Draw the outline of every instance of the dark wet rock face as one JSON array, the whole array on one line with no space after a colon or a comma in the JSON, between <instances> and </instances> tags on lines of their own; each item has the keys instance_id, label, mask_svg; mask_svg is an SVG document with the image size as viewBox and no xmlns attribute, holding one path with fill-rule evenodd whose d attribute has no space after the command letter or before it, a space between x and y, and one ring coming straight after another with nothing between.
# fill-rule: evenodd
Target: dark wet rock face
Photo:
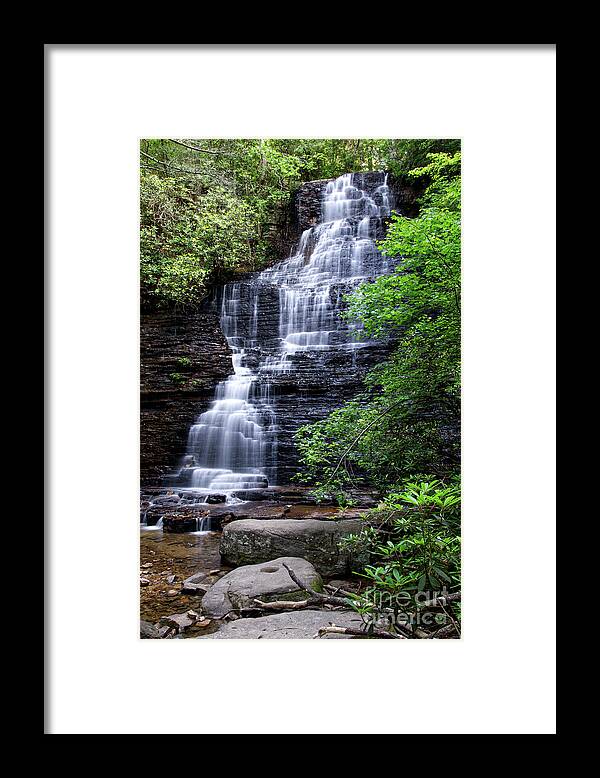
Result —
<instances>
[{"instance_id":1,"label":"dark wet rock face","mask_svg":"<svg viewBox=\"0 0 600 778\"><path fill-rule=\"evenodd\" d=\"M208 406L217 383L231 372L231 352L222 332L218 318L212 309L187 315L178 315L163 313L141 314L140 369L141 392L140 459L142 484L160 484L162 479L185 454L188 431L198 414Z\"/></svg>"},{"instance_id":2,"label":"dark wet rock face","mask_svg":"<svg viewBox=\"0 0 600 778\"><path fill-rule=\"evenodd\" d=\"M162 521L163 532L172 532L172 533L197 531L199 527L199 519L204 518L204 512L190 509L184 509L163 514Z\"/></svg>"},{"instance_id":3,"label":"dark wet rock face","mask_svg":"<svg viewBox=\"0 0 600 778\"><path fill-rule=\"evenodd\" d=\"M207 508L209 507L202 503L191 503L187 504L182 501L180 503L164 504L156 503L151 503L149 507L140 511L140 516L141 524L148 526L155 526L162 520L164 529L171 526L175 527L178 523L182 528L185 524L187 529L167 529L167 531L195 531L198 520L208 515Z\"/></svg>"}]
</instances>

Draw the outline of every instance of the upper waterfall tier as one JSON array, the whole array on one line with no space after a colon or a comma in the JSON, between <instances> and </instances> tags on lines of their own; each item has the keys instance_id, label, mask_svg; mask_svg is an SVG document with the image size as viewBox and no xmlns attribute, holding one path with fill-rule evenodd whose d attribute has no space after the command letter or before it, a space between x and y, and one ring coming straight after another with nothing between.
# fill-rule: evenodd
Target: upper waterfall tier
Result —
<instances>
[{"instance_id":1,"label":"upper waterfall tier","mask_svg":"<svg viewBox=\"0 0 600 778\"><path fill-rule=\"evenodd\" d=\"M218 385L211 407L199 416L189 433L187 454L178 478L179 483L210 490L230 491L276 483L278 468L278 449L291 443L289 421L283 412L285 387L291 384L302 397L303 376L314 372L316 364L321 371L344 370L347 385L356 377L358 352L375 344L357 337L357 324L342 319L343 297L361 283L390 271L390 261L377 250L375 239L381 236L383 220L390 215L392 204L386 174L369 174L374 185L361 187L363 174L347 174L323 184L320 207L320 222L305 230L292 256L270 268L241 281L226 284L219 297L221 327L234 354L232 376Z\"/></svg>"}]
</instances>

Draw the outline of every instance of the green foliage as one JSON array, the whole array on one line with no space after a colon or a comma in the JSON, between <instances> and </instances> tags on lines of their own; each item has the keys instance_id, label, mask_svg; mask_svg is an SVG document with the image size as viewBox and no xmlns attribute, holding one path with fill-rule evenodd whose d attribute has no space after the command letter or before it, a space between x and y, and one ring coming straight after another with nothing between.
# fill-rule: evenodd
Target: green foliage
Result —
<instances>
[{"instance_id":1,"label":"green foliage","mask_svg":"<svg viewBox=\"0 0 600 778\"><path fill-rule=\"evenodd\" d=\"M216 280L224 276L227 271L243 267L250 259L258 214L247 204L221 188L213 189L201 196L192 195L178 179L162 178L155 174L142 175L141 192L141 278L143 303L153 299L159 304L186 306L197 304L206 293L209 280Z\"/></svg>"},{"instance_id":2,"label":"green foliage","mask_svg":"<svg viewBox=\"0 0 600 778\"><path fill-rule=\"evenodd\" d=\"M188 357L182 357L177 359L177 363L180 367L184 368L189 367L192 365L192 360Z\"/></svg>"},{"instance_id":3,"label":"green foliage","mask_svg":"<svg viewBox=\"0 0 600 778\"><path fill-rule=\"evenodd\" d=\"M169 375L170 380L174 383L179 385L185 382L186 378L184 375L178 372L174 372Z\"/></svg>"},{"instance_id":4,"label":"green foliage","mask_svg":"<svg viewBox=\"0 0 600 778\"><path fill-rule=\"evenodd\" d=\"M460 487L458 479L446 485L436 478L427 481L407 482L400 490L391 492L378 507L369 512L365 526L359 534L349 536L341 541L342 548L361 555L368 554L371 561L359 574L369 584L356 603L361 612L380 612L389 607L396 614L412 602L419 603L419 593L427 592L429 597L444 589L452 590L460 587Z\"/></svg>"},{"instance_id":5,"label":"green foliage","mask_svg":"<svg viewBox=\"0 0 600 778\"><path fill-rule=\"evenodd\" d=\"M395 272L359 287L348 299L347 318L361 323L366 336L395 337L397 345L393 355L367 376L364 392L320 422L300 428L296 440L303 469L298 479L315 484L317 492L339 491L358 481L365 480L386 490L415 472L432 473L439 477L450 476L458 467L458 431L460 402L460 154L428 154L428 165L411 172L412 177L426 177L429 182L423 198L423 207L418 218L410 219L394 214L386 236L380 247L388 256L400 259Z\"/></svg>"},{"instance_id":6,"label":"green foliage","mask_svg":"<svg viewBox=\"0 0 600 778\"><path fill-rule=\"evenodd\" d=\"M451 156L461 151L461 139L410 139L406 140L396 139L387 139L379 142L381 146L381 152L386 161L386 168L399 177L410 176L410 171L427 165L431 154L444 153Z\"/></svg>"}]
</instances>

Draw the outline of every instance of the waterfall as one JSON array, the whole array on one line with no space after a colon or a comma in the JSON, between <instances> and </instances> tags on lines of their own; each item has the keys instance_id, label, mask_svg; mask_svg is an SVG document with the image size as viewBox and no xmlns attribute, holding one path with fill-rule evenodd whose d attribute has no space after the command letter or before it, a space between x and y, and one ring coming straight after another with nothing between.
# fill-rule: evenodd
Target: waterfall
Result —
<instances>
[{"instance_id":1,"label":"waterfall","mask_svg":"<svg viewBox=\"0 0 600 778\"><path fill-rule=\"evenodd\" d=\"M220 318L222 330L233 352L233 374L217 386L214 399L207 411L201 414L189 431L187 451L177 482L197 489L224 492L274 485L277 471L277 433L276 392L278 384L301 373L301 358L314 352L351 351L353 366L355 351L369 344L356 338L356 326L340 318L344 295L364 281L390 271L388 260L376 249L375 238L383 219L390 215L391 206L386 174L379 174L381 183L370 194L360 187L361 175L349 173L327 183L322 194L320 223L304 232L293 255L246 281L226 284L220 297ZM277 319L277 327L264 328L273 308Z\"/></svg>"}]
</instances>

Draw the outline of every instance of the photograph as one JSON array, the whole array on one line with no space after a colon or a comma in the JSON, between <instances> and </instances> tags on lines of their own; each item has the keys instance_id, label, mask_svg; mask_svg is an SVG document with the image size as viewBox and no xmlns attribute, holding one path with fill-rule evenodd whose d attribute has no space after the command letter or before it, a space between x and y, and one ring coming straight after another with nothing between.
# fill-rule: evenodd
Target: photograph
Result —
<instances>
[{"instance_id":1,"label":"photograph","mask_svg":"<svg viewBox=\"0 0 600 778\"><path fill-rule=\"evenodd\" d=\"M140 140L140 638L273 639L460 639L461 633L460 409L461 315L461 139L238 139L160 138Z\"/></svg>"},{"instance_id":2,"label":"photograph","mask_svg":"<svg viewBox=\"0 0 600 778\"><path fill-rule=\"evenodd\" d=\"M556 735L557 614L556 407L557 44L64 44L44 44L45 361L44 734L225 737L287 735Z\"/></svg>"}]
</instances>

